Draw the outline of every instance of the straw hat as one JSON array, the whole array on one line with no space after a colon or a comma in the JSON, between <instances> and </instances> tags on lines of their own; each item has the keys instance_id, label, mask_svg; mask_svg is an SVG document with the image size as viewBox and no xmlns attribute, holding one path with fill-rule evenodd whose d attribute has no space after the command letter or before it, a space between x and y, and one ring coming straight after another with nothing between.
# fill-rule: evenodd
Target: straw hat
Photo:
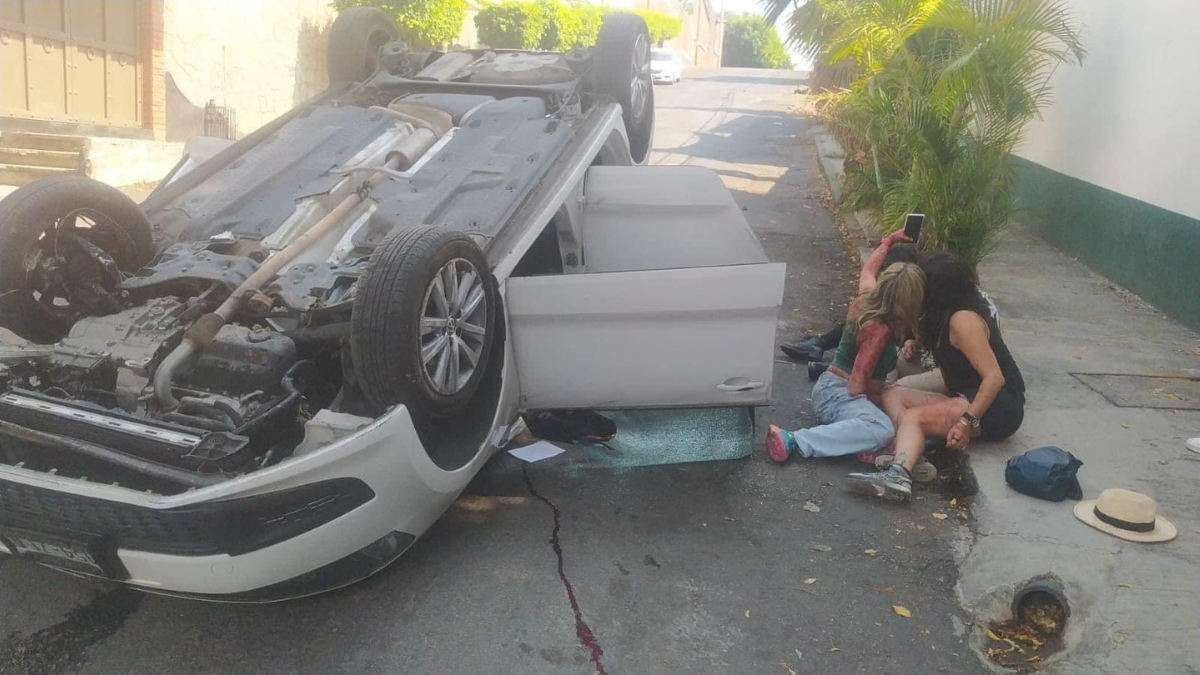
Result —
<instances>
[{"instance_id":1,"label":"straw hat","mask_svg":"<svg viewBox=\"0 0 1200 675\"><path fill-rule=\"evenodd\" d=\"M1108 534L1131 541L1145 543L1165 542L1174 539L1177 533L1176 527L1157 513L1157 502L1148 496L1125 489L1113 488L1104 490L1096 500L1081 501L1074 508L1074 514L1081 521Z\"/></svg>"}]
</instances>

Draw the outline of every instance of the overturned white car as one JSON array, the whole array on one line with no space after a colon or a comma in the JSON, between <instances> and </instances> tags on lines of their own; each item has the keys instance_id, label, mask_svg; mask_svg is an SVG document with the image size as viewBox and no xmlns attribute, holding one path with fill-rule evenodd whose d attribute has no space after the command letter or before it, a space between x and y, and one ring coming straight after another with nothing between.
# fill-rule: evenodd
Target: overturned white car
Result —
<instances>
[{"instance_id":1,"label":"overturned white car","mask_svg":"<svg viewBox=\"0 0 1200 675\"><path fill-rule=\"evenodd\" d=\"M595 48L560 54L521 52L411 52L379 10L361 7L341 14L331 31L329 90L212 157L188 156L140 206L107 186L79 177L51 178L23 187L0 203L0 324L24 340L0 345L0 552L154 591L223 600L267 601L313 593L363 579L398 557L435 521L494 452L520 410L759 405L769 397L774 330L784 279L783 265L770 263L717 174L694 167L644 167L655 123L649 41L641 18L609 15Z\"/></svg>"}]
</instances>

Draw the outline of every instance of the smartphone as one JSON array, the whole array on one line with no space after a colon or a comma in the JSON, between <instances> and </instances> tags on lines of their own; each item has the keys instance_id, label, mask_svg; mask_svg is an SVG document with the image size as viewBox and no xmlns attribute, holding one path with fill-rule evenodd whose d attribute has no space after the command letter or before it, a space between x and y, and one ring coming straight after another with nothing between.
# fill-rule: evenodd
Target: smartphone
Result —
<instances>
[{"instance_id":1,"label":"smartphone","mask_svg":"<svg viewBox=\"0 0 1200 675\"><path fill-rule=\"evenodd\" d=\"M915 243L919 238L925 217L925 215L920 213L909 213L906 217L904 228L905 235Z\"/></svg>"}]
</instances>

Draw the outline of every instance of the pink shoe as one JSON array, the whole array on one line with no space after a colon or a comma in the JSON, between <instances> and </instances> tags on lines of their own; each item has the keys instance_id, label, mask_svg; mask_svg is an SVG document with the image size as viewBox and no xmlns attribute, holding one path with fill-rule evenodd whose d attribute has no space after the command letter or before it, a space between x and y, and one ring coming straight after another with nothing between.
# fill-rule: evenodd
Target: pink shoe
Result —
<instances>
[{"instance_id":1,"label":"pink shoe","mask_svg":"<svg viewBox=\"0 0 1200 675\"><path fill-rule=\"evenodd\" d=\"M775 425L770 425L766 439L766 447L768 455L773 462L782 463L786 462L792 452L796 447L796 443L790 432L782 429Z\"/></svg>"}]
</instances>

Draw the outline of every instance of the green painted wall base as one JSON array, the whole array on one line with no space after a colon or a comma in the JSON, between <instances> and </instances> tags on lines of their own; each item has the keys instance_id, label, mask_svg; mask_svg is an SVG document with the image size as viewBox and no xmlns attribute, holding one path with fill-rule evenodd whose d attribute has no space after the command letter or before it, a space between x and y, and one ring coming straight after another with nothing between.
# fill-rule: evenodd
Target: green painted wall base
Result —
<instances>
[{"instance_id":1,"label":"green painted wall base","mask_svg":"<svg viewBox=\"0 0 1200 675\"><path fill-rule=\"evenodd\" d=\"M1057 172L1025 159L1013 156L1011 161L1017 170L1015 194L1023 211L1016 218L1057 247L1074 256L1097 272L1123 286L1189 327L1200 330L1200 221Z\"/></svg>"}]
</instances>

